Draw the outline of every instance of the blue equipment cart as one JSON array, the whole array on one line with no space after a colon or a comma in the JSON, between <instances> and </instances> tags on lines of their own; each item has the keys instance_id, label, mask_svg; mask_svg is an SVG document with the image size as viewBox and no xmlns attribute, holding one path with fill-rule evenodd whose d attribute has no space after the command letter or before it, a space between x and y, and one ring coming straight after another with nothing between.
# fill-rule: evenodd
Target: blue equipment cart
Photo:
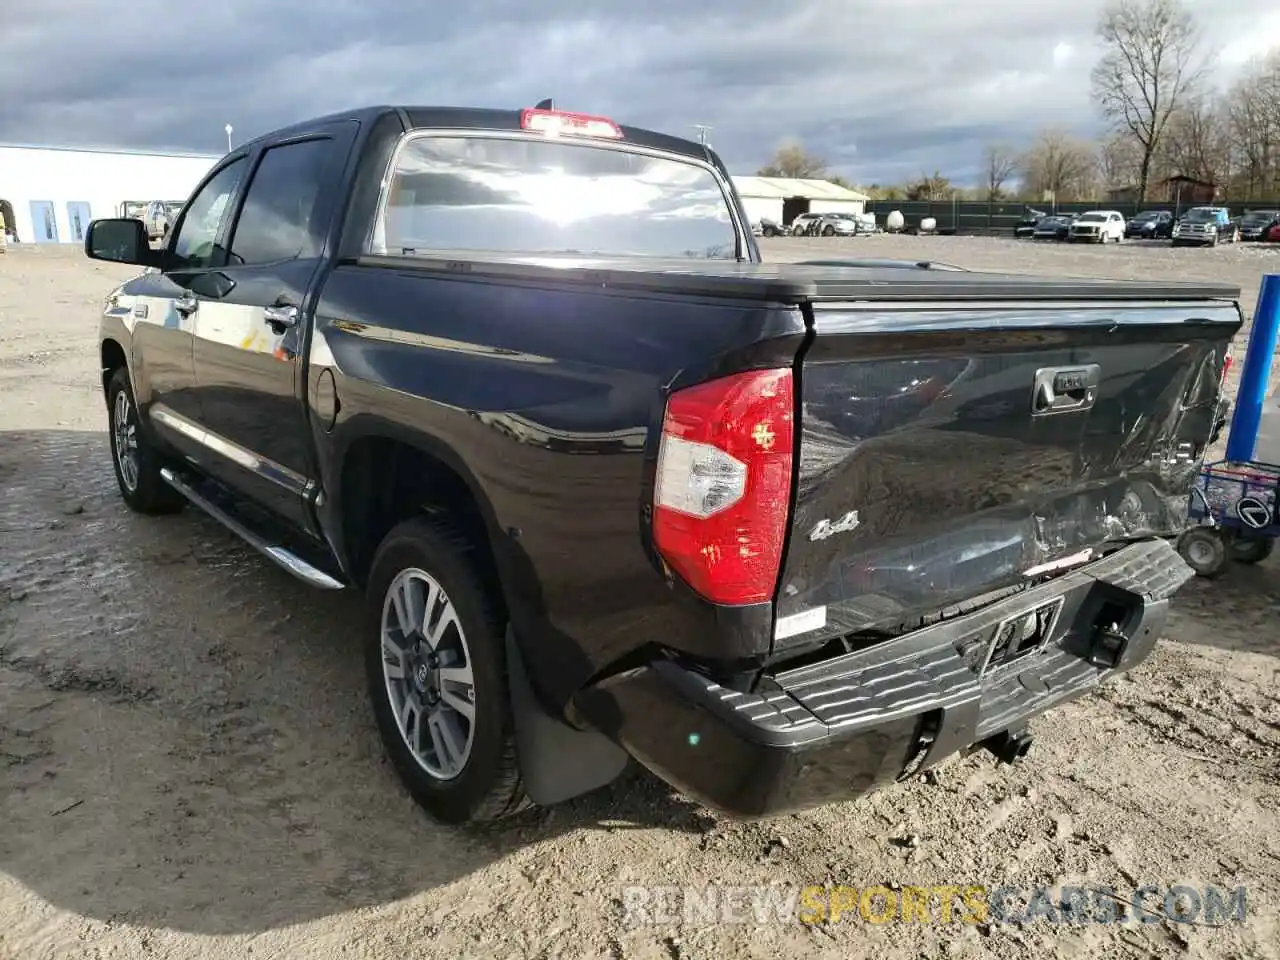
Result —
<instances>
[{"instance_id":1,"label":"blue equipment cart","mask_svg":"<svg viewBox=\"0 0 1280 960\"><path fill-rule=\"evenodd\" d=\"M1242 372L1241 383L1233 413L1225 459L1204 464L1190 498L1189 515L1194 524L1178 540L1179 553L1199 576L1219 577L1233 561L1255 564L1269 557L1280 534L1280 390L1267 398L1272 362L1280 332L1280 275L1264 276Z\"/></svg>"},{"instance_id":2,"label":"blue equipment cart","mask_svg":"<svg viewBox=\"0 0 1280 960\"><path fill-rule=\"evenodd\" d=\"M1179 551L1198 576L1215 577L1225 572L1230 561L1256 563L1266 559L1272 552L1276 538L1280 537L1280 517L1277 513L1277 504L1280 499L1280 466L1254 462L1237 463L1225 460L1204 465L1192 494L1189 513L1196 524L1179 539Z\"/></svg>"}]
</instances>

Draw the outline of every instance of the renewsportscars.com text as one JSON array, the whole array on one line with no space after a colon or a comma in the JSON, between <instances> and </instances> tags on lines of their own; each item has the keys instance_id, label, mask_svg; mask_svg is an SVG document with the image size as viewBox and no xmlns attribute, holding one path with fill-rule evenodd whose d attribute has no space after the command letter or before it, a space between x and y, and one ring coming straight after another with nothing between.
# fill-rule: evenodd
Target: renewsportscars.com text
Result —
<instances>
[{"instance_id":1,"label":"renewsportscars.com text","mask_svg":"<svg viewBox=\"0 0 1280 960\"><path fill-rule=\"evenodd\" d=\"M622 888L623 921L630 925L837 923L841 922L942 924L1029 923L1110 924L1156 923L1165 920L1184 923L1212 923L1243 922L1246 911L1246 889L1174 884L1146 884L1124 892L1105 885L1047 887L986 886L981 884L884 886L816 885L802 886L776 884L751 886L710 885L696 886L627 886Z\"/></svg>"}]
</instances>

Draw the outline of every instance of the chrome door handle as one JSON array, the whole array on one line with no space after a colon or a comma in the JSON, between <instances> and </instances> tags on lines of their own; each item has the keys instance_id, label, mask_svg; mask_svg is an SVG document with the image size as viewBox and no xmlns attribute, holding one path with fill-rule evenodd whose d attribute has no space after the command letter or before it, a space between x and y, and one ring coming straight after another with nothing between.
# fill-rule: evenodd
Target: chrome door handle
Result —
<instances>
[{"instance_id":1,"label":"chrome door handle","mask_svg":"<svg viewBox=\"0 0 1280 960\"><path fill-rule=\"evenodd\" d=\"M1101 379L1101 367L1095 363L1071 367L1042 368L1036 371L1033 384L1032 415L1037 416L1091 410L1097 398Z\"/></svg>"},{"instance_id":2,"label":"chrome door handle","mask_svg":"<svg viewBox=\"0 0 1280 960\"><path fill-rule=\"evenodd\" d=\"M175 304L175 308L180 314L189 315L197 310L199 302L194 296L189 293L185 293L176 300Z\"/></svg>"},{"instance_id":3,"label":"chrome door handle","mask_svg":"<svg viewBox=\"0 0 1280 960\"><path fill-rule=\"evenodd\" d=\"M266 323L270 325L277 332L281 332L285 329L296 325L298 320L298 311L296 307L291 305L265 307L263 316Z\"/></svg>"}]
</instances>

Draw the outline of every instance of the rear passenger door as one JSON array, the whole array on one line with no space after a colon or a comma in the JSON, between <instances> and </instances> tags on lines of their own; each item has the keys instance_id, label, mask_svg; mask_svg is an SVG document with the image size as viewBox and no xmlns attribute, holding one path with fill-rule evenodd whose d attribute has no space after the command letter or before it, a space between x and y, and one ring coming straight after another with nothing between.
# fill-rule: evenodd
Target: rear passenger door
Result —
<instances>
[{"instance_id":1,"label":"rear passenger door","mask_svg":"<svg viewBox=\"0 0 1280 960\"><path fill-rule=\"evenodd\" d=\"M353 121L332 124L258 148L251 160L252 172L241 196L229 231L226 288L213 300L201 303L195 327L194 366L211 474L297 528L316 532L308 505L317 476L311 457L305 413L303 360L309 335L312 287L320 268L346 162L358 126Z\"/></svg>"}]
</instances>

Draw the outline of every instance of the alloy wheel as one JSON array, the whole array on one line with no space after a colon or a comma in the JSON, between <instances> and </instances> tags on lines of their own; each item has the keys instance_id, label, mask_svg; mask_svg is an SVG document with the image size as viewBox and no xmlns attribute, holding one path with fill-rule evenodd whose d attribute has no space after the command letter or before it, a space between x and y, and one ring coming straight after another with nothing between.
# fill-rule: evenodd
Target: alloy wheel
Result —
<instances>
[{"instance_id":1,"label":"alloy wheel","mask_svg":"<svg viewBox=\"0 0 1280 960\"><path fill-rule=\"evenodd\" d=\"M137 438L137 424L133 406L127 391L118 390L113 406L112 423L114 443L114 452L122 481L127 491L131 493L137 489L139 477L139 458Z\"/></svg>"},{"instance_id":2,"label":"alloy wheel","mask_svg":"<svg viewBox=\"0 0 1280 960\"><path fill-rule=\"evenodd\" d=\"M413 568L401 571L389 585L384 599L381 623L382 666L387 695L402 738L419 766L431 777L451 781L465 769L475 738L475 688L471 657L464 630L452 601L438 582L425 571Z\"/></svg>"}]
</instances>

